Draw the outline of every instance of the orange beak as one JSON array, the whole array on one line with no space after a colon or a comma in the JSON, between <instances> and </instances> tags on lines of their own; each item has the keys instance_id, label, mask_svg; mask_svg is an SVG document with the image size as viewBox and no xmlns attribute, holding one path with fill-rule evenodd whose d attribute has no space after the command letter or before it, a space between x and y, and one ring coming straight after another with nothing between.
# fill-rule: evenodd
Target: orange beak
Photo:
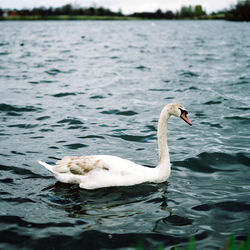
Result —
<instances>
[{"instance_id":1,"label":"orange beak","mask_svg":"<svg viewBox=\"0 0 250 250\"><path fill-rule=\"evenodd\" d=\"M191 126L192 126L192 124L190 120L188 119L187 115L187 111L183 111L181 115L181 118Z\"/></svg>"}]
</instances>

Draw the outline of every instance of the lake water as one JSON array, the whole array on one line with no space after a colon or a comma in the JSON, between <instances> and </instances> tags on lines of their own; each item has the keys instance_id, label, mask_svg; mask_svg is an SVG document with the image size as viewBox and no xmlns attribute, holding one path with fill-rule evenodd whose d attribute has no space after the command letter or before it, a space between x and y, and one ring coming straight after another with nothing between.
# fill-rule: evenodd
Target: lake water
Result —
<instances>
[{"instance_id":1,"label":"lake water","mask_svg":"<svg viewBox=\"0 0 250 250\"><path fill-rule=\"evenodd\" d=\"M143 244L146 249L155 249L161 245L166 249L176 246L187 246L190 236L195 236L197 249L218 249L225 246L231 234L235 235L237 241L244 241L250 231L250 151L249 143L250 99L250 23L238 23L219 21L55 21L33 22L0 22L0 141L0 249L128 249ZM45 169L37 163L38 159L51 163L66 155L112 154L152 167L156 166L158 157L156 131L159 114L162 108L170 102L179 102L185 106L193 123L192 128L176 117L170 119L168 127L168 137L172 166L172 171L168 182L160 184L144 184L131 187L118 187L87 191L73 185L60 183Z\"/></svg>"}]
</instances>

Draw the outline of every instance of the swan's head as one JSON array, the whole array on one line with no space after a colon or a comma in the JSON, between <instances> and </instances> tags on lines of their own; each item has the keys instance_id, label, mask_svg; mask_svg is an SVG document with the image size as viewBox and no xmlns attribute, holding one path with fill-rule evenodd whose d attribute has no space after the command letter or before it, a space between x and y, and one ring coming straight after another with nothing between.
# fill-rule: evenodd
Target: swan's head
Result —
<instances>
[{"instance_id":1,"label":"swan's head","mask_svg":"<svg viewBox=\"0 0 250 250\"><path fill-rule=\"evenodd\" d=\"M192 125L192 124L190 120L189 120L187 116L188 112L181 104L176 103L172 103L168 105L168 110L170 115L175 115L173 116L179 117L189 124L191 127Z\"/></svg>"}]
</instances>

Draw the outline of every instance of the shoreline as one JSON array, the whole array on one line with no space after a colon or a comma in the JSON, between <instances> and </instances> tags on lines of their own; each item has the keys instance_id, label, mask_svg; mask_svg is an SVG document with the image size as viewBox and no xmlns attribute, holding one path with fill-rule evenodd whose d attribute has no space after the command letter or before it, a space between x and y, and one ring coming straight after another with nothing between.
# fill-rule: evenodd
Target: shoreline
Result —
<instances>
[{"instance_id":1,"label":"shoreline","mask_svg":"<svg viewBox=\"0 0 250 250\"><path fill-rule=\"evenodd\" d=\"M213 16L211 15L193 18L186 18L170 19L145 18L126 16L98 16L76 15L67 15L45 16L41 16L37 15L33 16L23 16L18 15L14 16L10 16L0 17L0 21L127 21L148 20L157 21L164 20L162 21L170 20L168 21L175 20L226 20L224 15L219 15Z\"/></svg>"},{"instance_id":2,"label":"shoreline","mask_svg":"<svg viewBox=\"0 0 250 250\"><path fill-rule=\"evenodd\" d=\"M99 21L99 20L103 21L108 20L115 20L113 21L120 20L126 20L124 21L131 20L142 20L141 18L122 16L77 16L79 15L73 16L68 15L48 16L20 16L16 15L18 16L12 16L0 17L0 21L72 21L70 20L80 21L84 20L89 21L93 20Z\"/></svg>"}]
</instances>

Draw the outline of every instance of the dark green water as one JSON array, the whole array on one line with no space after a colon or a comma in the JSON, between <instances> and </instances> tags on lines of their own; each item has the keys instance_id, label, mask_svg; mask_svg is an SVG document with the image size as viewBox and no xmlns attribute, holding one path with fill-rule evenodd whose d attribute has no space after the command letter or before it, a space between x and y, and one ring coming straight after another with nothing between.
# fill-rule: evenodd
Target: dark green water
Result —
<instances>
[{"instance_id":1,"label":"dark green water","mask_svg":"<svg viewBox=\"0 0 250 250\"><path fill-rule=\"evenodd\" d=\"M0 142L0 249L127 249L136 245L143 239L145 249L154 249L160 245L167 249L176 246L186 246L191 235L195 235L197 249L218 249L225 246L230 235L234 233L238 241L245 240L250 228L250 136L249 132L250 114L250 23L236 23L220 21L162 21L153 23L149 21L127 22L0 22ZM75 185L58 183L51 174L37 163L38 159L52 163L65 155L111 154L123 157L141 164L154 167L157 163L157 145L156 136L157 120L161 109L169 102L179 102L188 109L193 126L189 127L181 119L171 118L168 127L168 142L171 156L172 172L169 181L160 185L145 184L132 187L108 188L91 191L81 190Z\"/></svg>"}]
</instances>

